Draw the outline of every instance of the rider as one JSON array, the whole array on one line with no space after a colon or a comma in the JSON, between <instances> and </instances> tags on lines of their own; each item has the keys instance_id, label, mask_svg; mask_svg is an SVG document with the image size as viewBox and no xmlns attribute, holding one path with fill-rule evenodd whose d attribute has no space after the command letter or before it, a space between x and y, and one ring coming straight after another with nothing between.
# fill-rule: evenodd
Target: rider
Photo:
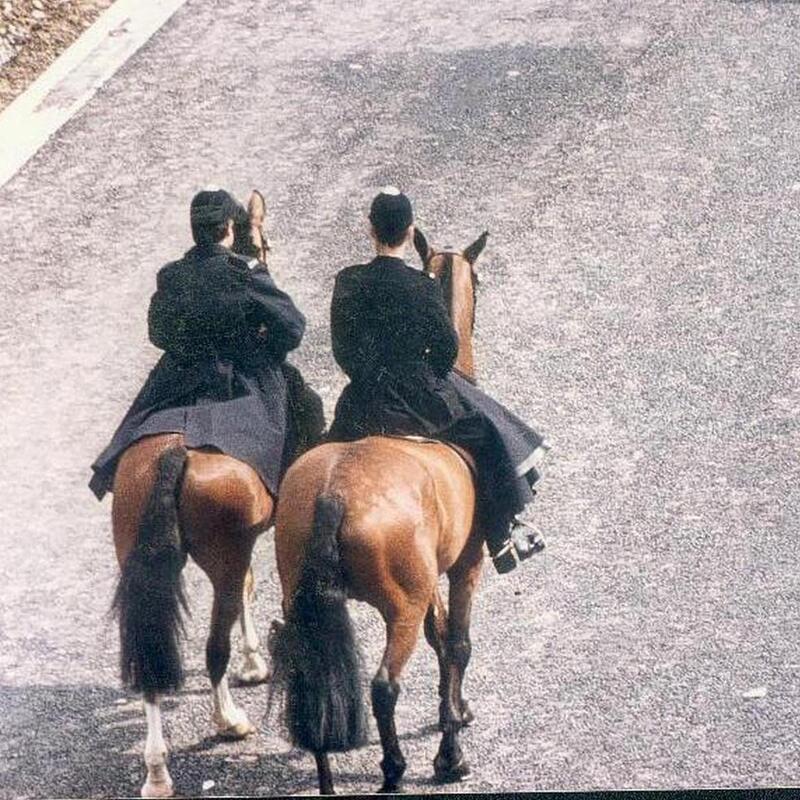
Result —
<instances>
[{"instance_id":1,"label":"rider","mask_svg":"<svg viewBox=\"0 0 800 800\"><path fill-rule=\"evenodd\" d=\"M270 493L276 498L279 482L300 447L314 444L324 429L321 399L304 384L297 370L285 362L286 354L298 346L305 328L305 318L286 293L277 288L264 263L233 253L234 223L242 221L245 210L224 190L203 190L191 200L190 221L195 245L179 260L165 265L157 275L157 290L151 299L148 317L150 341L164 352L105 450L91 467L95 471L89 486L100 500L112 488L116 463L126 448L144 436L170 432L183 434L186 447L211 446L254 467Z\"/></svg>"},{"instance_id":2,"label":"rider","mask_svg":"<svg viewBox=\"0 0 800 800\"><path fill-rule=\"evenodd\" d=\"M467 384L451 372L458 350L458 338L450 320L438 281L406 264L403 258L413 235L413 211L407 196L388 186L372 202L369 218L376 256L370 263L344 268L336 277L331 310L331 329L334 358L351 380L338 401L329 439L351 440L370 435L420 435L460 445L475 458L477 469L478 518L497 571L504 574L545 546L539 531L517 518L535 495L529 482L539 475L525 467L529 479L520 474L497 417L503 413L516 418L473 386L467 396L461 387ZM529 429L527 440L541 445L543 439Z\"/></svg>"}]
</instances>

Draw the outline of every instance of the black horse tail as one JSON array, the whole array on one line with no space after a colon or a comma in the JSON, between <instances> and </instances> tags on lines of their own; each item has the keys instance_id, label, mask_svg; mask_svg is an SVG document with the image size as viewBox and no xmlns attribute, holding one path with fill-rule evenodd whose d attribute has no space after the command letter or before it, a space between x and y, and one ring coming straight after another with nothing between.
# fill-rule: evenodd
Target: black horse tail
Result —
<instances>
[{"instance_id":1,"label":"black horse tail","mask_svg":"<svg viewBox=\"0 0 800 800\"><path fill-rule=\"evenodd\" d=\"M344 506L338 498L321 496L316 500L313 530L299 583L284 625L276 636L272 655L275 671L272 687L284 693L286 722L293 744L315 753L342 752L366 744L367 726L361 679L361 656L356 644L353 626L346 605L346 595L339 550L338 533L344 514Z\"/></svg>"},{"instance_id":2,"label":"black horse tail","mask_svg":"<svg viewBox=\"0 0 800 800\"><path fill-rule=\"evenodd\" d=\"M113 610L118 614L121 646L120 666L122 683L130 689L150 695L176 690L184 682L179 643L186 603L181 574L186 558L178 524L177 501L187 457L186 449L180 446L166 450L159 459L157 477L140 523L136 542L123 566L113 603Z\"/></svg>"}]
</instances>

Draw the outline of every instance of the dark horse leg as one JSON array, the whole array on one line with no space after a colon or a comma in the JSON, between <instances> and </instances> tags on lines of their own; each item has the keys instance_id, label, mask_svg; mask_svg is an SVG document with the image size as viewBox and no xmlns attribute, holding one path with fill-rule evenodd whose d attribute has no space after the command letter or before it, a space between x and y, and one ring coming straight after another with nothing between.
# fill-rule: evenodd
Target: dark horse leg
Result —
<instances>
[{"instance_id":1,"label":"dark horse leg","mask_svg":"<svg viewBox=\"0 0 800 800\"><path fill-rule=\"evenodd\" d=\"M444 731L447 723L453 712L450 708L450 696L449 658L447 650L448 628L448 619L445 607L437 587L435 591L424 621L424 629L426 640L434 651L437 657L440 674L438 692L440 700L439 711L439 724L440 730Z\"/></svg>"},{"instance_id":2,"label":"dark horse leg","mask_svg":"<svg viewBox=\"0 0 800 800\"><path fill-rule=\"evenodd\" d=\"M328 753L314 753L318 773L319 789L321 795L331 795L335 794Z\"/></svg>"},{"instance_id":3,"label":"dark horse leg","mask_svg":"<svg viewBox=\"0 0 800 800\"><path fill-rule=\"evenodd\" d=\"M440 719L443 735L434 765L436 779L443 782L456 781L469 774L469 768L460 746L459 735L461 728L474 718L463 696L462 690L464 674L471 655L469 628L472 600L480 575L482 560L482 544L473 537L456 563L448 573L450 583L449 616L444 650L446 655L446 670L443 674L445 689Z\"/></svg>"},{"instance_id":4,"label":"dark horse leg","mask_svg":"<svg viewBox=\"0 0 800 800\"><path fill-rule=\"evenodd\" d=\"M445 720L449 695L448 691L449 681L448 674L450 657L448 647L449 632L448 615L437 589L425 619L425 631L426 639L436 654L440 672L439 690L440 704L440 730L444 730ZM463 726L468 726L474 719L474 715L463 695L458 698L456 707ZM467 665L462 659L459 664ZM463 667L460 675L463 679Z\"/></svg>"},{"instance_id":5,"label":"dark horse leg","mask_svg":"<svg viewBox=\"0 0 800 800\"><path fill-rule=\"evenodd\" d=\"M387 619L387 644L381 665L372 682L372 698L373 712L377 722L384 756L381 765L384 776L384 782L380 791L385 793L398 792L406 766L406 762L399 745L395 724L395 709L400 690L399 677L414 649L427 605L406 603Z\"/></svg>"}]
</instances>

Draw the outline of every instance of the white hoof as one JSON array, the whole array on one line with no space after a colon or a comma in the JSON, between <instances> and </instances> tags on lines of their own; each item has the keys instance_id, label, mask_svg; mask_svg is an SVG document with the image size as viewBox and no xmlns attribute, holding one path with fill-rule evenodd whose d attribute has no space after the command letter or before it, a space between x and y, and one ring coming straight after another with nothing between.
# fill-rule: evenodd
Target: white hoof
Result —
<instances>
[{"instance_id":1,"label":"white hoof","mask_svg":"<svg viewBox=\"0 0 800 800\"><path fill-rule=\"evenodd\" d=\"M229 739L243 739L256 733L256 728L250 723L245 712L238 708L234 708L232 712L228 715L224 716L218 712L213 714L212 720L219 736Z\"/></svg>"},{"instance_id":2,"label":"white hoof","mask_svg":"<svg viewBox=\"0 0 800 800\"><path fill-rule=\"evenodd\" d=\"M271 676L269 668L263 656L258 651L245 656L244 663L237 674L238 679L241 684L254 685L262 683L268 680Z\"/></svg>"},{"instance_id":3,"label":"white hoof","mask_svg":"<svg viewBox=\"0 0 800 800\"><path fill-rule=\"evenodd\" d=\"M165 798L172 797L174 793L173 784L172 780L167 775L167 779L159 782L152 781L148 778L141 790L141 798Z\"/></svg>"},{"instance_id":4,"label":"white hoof","mask_svg":"<svg viewBox=\"0 0 800 800\"><path fill-rule=\"evenodd\" d=\"M246 719L242 721L234 723L225 727L218 725L217 730L219 736L226 739L235 740L244 739L255 734L257 729Z\"/></svg>"}]
</instances>

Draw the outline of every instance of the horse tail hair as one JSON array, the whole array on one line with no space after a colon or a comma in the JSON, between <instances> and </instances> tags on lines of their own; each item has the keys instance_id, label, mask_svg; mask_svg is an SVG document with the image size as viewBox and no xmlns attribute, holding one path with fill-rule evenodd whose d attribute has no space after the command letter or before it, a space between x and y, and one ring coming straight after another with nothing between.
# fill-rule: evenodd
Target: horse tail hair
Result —
<instances>
[{"instance_id":1,"label":"horse tail hair","mask_svg":"<svg viewBox=\"0 0 800 800\"><path fill-rule=\"evenodd\" d=\"M156 479L138 529L137 540L122 568L112 607L118 616L121 646L120 663L122 683L132 690L150 695L176 690L182 685L183 677L179 640L184 630L183 613L187 608L181 573L187 559L178 524L177 501L187 457L186 447L178 446L165 451L159 459Z\"/></svg>"},{"instance_id":2,"label":"horse tail hair","mask_svg":"<svg viewBox=\"0 0 800 800\"><path fill-rule=\"evenodd\" d=\"M271 690L281 691L285 699L285 719L293 744L315 753L340 752L356 748L366 744L367 724L361 679L361 655L356 643L353 626L346 605L347 598L340 554L338 535L344 515L344 505L339 498L322 495L316 501L312 535L298 585L284 625L276 635L273 651L274 676Z\"/></svg>"}]
</instances>

